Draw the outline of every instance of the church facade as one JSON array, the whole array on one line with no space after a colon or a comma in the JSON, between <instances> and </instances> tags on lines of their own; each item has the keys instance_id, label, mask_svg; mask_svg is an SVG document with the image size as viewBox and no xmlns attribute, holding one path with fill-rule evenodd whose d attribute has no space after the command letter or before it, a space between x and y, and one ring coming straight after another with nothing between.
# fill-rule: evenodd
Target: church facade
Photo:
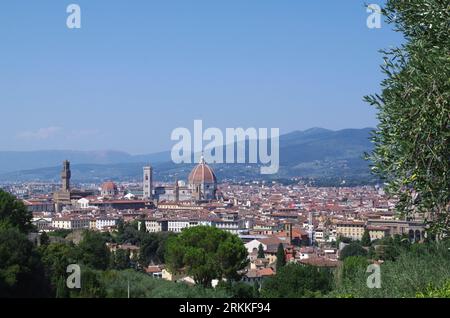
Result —
<instances>
[{"instance_id":1,"label":"church facade","mask_svg":"<svg viewBox=\"0 0 450 318\"><path fill-rule=\"evenodd\" d=\"M213 170L205 161L203 157L202 157L199 164L192 170L188 177L187 184L183 181L175 180L174 185L160 186L153 187L152 183L153 179L151 175L152 169L151 167L144 167L144 177L143 190L146 196L151 196L151 198L157 201L172 201L176 202L181 201L208 201L217 199L217 179ZM152 193L149 193L148 189L152 189Z\"/></svg>"}]
</instances>

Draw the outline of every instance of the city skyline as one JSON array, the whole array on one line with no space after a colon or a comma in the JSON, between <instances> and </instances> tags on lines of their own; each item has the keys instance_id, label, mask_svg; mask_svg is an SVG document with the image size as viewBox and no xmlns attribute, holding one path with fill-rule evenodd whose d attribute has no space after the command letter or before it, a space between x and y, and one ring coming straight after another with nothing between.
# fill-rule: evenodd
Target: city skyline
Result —
<instances>
[{"instance_id":1,"label":"city skyline","mask_svg":"<svg viewBox=\"0 0 450 318\"><path fill-rule=\"evenodd\" d=\"M6 299L96 299L158 299L147 308L160 308L164 315L192 313L209 316L225 313L272 313L279 316L285 309L326 308L333 314L351 304L346 300L436 298L450 298L450 129L450 44L448 40L449 0L311 1L287 0L182 0L88 1L19 0L2 5L0 12L0 103L2 110L0 125L0 297L16 307L30 307L35 315L43 306L18 306ZM119 304L113 306L116 313L130 308Z\"/></svg>"}]
</instances>

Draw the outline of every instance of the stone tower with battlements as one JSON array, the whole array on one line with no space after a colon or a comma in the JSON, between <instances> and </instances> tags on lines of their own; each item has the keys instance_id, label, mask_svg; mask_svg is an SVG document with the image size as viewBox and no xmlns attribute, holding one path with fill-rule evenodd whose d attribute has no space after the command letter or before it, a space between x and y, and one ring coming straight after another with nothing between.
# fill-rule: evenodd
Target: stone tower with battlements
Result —
<instances>
[{"instance_id":1,"label":"stone tower with battlements","mask_svg":"<svg viewBox=\"0 0 450 318\"><path fill-rule=\"evenodd\" d=\"M62 187L61 191L65 192L69 192L70 190L70 179L71 177L70 162L66 160L63 163L63 168L61 172L61 175Z\"/></svg>"},{"instance_id":2,"label":"stone tower with battlements","mask_svg":"<svg viewBox=\"0 0 450 318\"><path fill-rule=\"evenodd\" d=\"M71 204L71 200L70 181L71 177L70 162L66 160L63 163L63 167L61 173L61 189L53 194L53 199L55 204L55 208L56 212L61 212L63 207Z\"/></svg>"}]
</instances>

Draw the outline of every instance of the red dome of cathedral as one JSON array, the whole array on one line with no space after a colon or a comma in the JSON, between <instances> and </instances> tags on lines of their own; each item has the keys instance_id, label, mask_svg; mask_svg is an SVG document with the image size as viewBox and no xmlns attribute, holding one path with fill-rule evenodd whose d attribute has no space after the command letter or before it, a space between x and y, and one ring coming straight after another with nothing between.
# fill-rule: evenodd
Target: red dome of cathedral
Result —
<instances>
[{"instance_id":1,"label":"red dome of cathedral","mask_svg":"<svg viewBox=\"0 0 450 318\"><path fill-rule=\"evenodd\" d=\"M190 173L188 180L188 183L192 185L195 184L212 183L216 184L217 183L217 179L212 169L208 166L204 160L203 155L200 162Z\"/></svg>"},{"instance_id":2,"label":"red dome of cathedral","mask_svg":"<svg viewBox=\"0 0 450 318\"><path fill-rule=\"evenodd\" d=\"M101 186L102 190L103 191L117 191L117 187L115 183L111 182L105 182L104 184L103 182L102 188Z\"/></svg>"}]
</instances>

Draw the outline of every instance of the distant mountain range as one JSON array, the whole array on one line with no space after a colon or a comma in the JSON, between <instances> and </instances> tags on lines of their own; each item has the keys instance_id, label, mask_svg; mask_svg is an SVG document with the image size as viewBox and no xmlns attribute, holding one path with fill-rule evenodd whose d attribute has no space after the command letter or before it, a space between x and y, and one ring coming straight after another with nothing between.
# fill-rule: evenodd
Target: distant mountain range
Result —
<instances>
[{"instance_id":1,"label":"distant mountain range","mask_svg":"<svg viewBox=\"0 0 450 318\"><path fill-rule=\"evenodd\" d=\"M219 179L239 180L262 179L287 179L293 177L313 178L319 180L327 180L334 183L344 180L355 183L363 183L373 181L367 162L362 159L364 152L370 152L373 146L369 139L372 128L356 129L347 129L336 131L319 128L314 128L303 131L297 131L280 136L280 170L278 174L265 176L260 175L259 164L216 164L212 165ZM125 152L111 151L32 151L30 152L0 152L0 181L58 181L61 162L66 159L71 161L72 171L72 179L76 182L100 182L106 180L140 180L143 165L150 164L154 166L155 179L163 181L172 181L176 177L180 179L186 179L194 164L184 164L176 165L170 161L170 151L144 155L131 155Z\"/></svg>"},{"instance_id":2,"label":"distant mountain range","mask_svg":"<svg viewBox=\"0 0 450 318\"><path fill-rule=\"evenodd\" d=\"M83 151L61 150L45 150L43 151L0 151L0 174L17 171L44 168L60 165L63 160L70 160L72 164L92 164L103 165L123 163L144 162L160 162L170 160L170 152L163 152L146 155L131 155L125 152L115 151Z\"/></svg>"}]
</instances>

